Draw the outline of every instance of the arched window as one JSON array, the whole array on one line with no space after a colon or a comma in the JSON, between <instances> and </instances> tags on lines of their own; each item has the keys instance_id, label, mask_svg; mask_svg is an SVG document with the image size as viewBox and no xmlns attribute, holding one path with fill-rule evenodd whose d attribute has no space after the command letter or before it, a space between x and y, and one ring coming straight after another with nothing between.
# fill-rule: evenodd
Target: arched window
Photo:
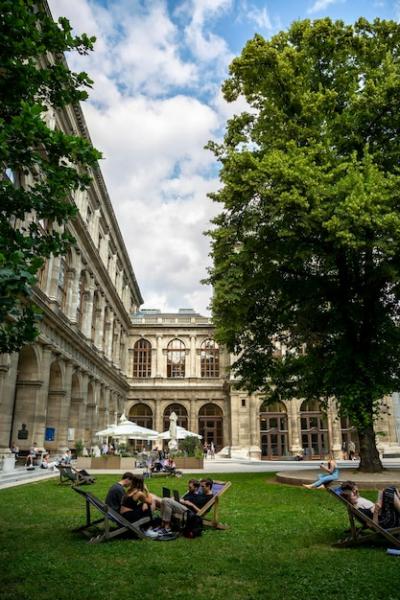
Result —
<instances>
[{"instance_id":1,"label":"arched window","mask_svg":"<svg viewBox=\"0 0 400 600\"><path fill-rule=\"evenodd\" d=\"M219 348L217 344L214 340L210 339L206 339L201 345L201 377L219 377Z\"/></svg>"},{"instance_id":2,"label":"arched window","mask_svg":"<svg viewBox=\"0 0 400 600\"><path fill-rule=\"evenodd\" d=\"M177 425L178 425L188 430L188 416L185 407L179 404L171 404L166 407L164 412L163 431L169 430L170 425L170 421L169 417L173 411L177 416Z\"/></svg>"},{"instance_id":3,"label":"arched window","mask_svg":"<svg viewBox=\"0 0 400 600\"><path fill-rule=\"evenodd\" d=\"M167 349L167 377L174 378L183 378L185 375L185 346L183 342L176 338L169 342Z\"/></svg>"},{"instance_id":4,"label":"arched window","mask_svg":"<svg viewBox=\"0 0 400 600\"><path fill-rule=\"evenodd\" d=\"M288 455L288 420L285 405L278 401L270 404L264 402L260 408L260 431L262 458L276 458Z\"/></svg>"},{"instance_id":5,"label":"arched window","mask_svg":"<svg viewBox=\"0 0 400 600\"><path fill-rule=\"evenodd\" d=\"M325 456L329 450L328 427L326 414L322 412L318 400L305 400L300 407L301 431L302 446L306 458L320 458Z\"/></svg>"},{"instance_id":6,"label":"arched window","mask_svg":"<svg viewBox=\"0 0 400 600\"><path fill-rule=\"evenodd\" d=\"M144 378L151 377L151 350L152 350L150 342L145 339L141 339L136 342L134 346L133 361L133 377Z\"/></svg>"},{"instance_id":7,"label":"arched window","mask_svg":"<svg viewBox=\"0 0 400 600\"><path fill-rule=\"evenodd\" d=\"M198 429L199 434L202 436L202 442L210 444L212 442L217 450L220 450L223 446L223 414L221 409L217 404L209 403L202 406L199 412Z\"/></svg>"},{"instance_id":8,"label":"arched window","mask_svg":"<svg viewBox=\"0 0 400 600\"><path fill-rule=\"evenodd\" d=\"M146 428L153 429L153 414L151 408L146 405L142 403L138 403L131 408L129 414L128 418L132 421L141 426Z\"/></svg>"}]
</instances>

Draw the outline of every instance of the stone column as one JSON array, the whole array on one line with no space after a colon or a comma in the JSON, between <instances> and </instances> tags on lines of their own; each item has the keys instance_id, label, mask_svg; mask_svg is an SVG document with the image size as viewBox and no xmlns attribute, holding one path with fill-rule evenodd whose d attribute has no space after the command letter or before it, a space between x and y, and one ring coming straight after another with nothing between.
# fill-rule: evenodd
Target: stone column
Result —
<instances>
[{"instance_id":1,"label":"stone column","mask_svg":"<svg viewBox=\"0 0 400 600\"><path fill-rule=\"evenodd\" d=\"M250 458L255 458L260 459L261 457L260 439L259 424L259 402L258 398L254 396L249 396L250 410L250 444L249 454Z\"/></svg>"},{"instance_id":2,"label":"stone column","mask_svg":"<svg viewBox=\"0 0 400 600\"><path fill-rule=\"evenodd\" d=\"M105 300L104 294L102 291L99 296L99 300L96 308L95 325L95 338L94 342L99 351L104 351L104 322Z\"/></svg>"},{"instance_id":3,"label":"stone column","mask_svg":"<svg viewBox=\"0 0 400 600\"><path fill-rule=\"evenodd\" d=\"M113 332L114 314L110 310L108 314L108 319L105 325L105 344L104 351L107 358L112 362L112 350L113 336Z\"/></svg>"},{"instance_id":4,"label":"stone column","mask_svg":"<svg viewBox=\"0 0 400 600\"><path fill-rule=\"evenodd\" d=\"M300 422L299 409L300 404L297 400L293 399L287 403L288 425L289 448L289 452L294 456L302 451Z\"/></svg>"},{"instance_id":5,"label":"stone column","mask_svg":"<svg viewBox=\"0 0 400 600\"><path fill-rule=\"evenodd\" d=\"M328 417L328 428L330 447L328 448L332 451L335 458L340 459L342 458L342 450L341 452L342 444L341 425L338 416L336 403L332 400L329 401L327 419Z\"/></svg>"},{"instance_id":6,"label":"stone column","mask_svg":"<svg viewBox=\"0 0 400 600\"><path fill-rule=\"evenodd\" d=\"M10 455L10 444L13 440L18 445L17 439L10 440L15 397L15 389L17 373L18 353L11 354L0 354L0 412L1 416L0 423L0 457Z\"/></svg>"},{"instance_id":7,"label":"stone column","mask_svg":"<svg viewBox=\"0 0 400 600\"><path fill-rule=\"evenodd\" d=\"M163 411L161 402L159 399L155 399L154 404L154 429L161 433L163 430Z\"/></svg>"},{"instance_id":8,"label":"stone column","mask_svg":"<svg viewBox=\"0 0 400 600\"><path fill-rule=\"evenodd\" d=\"M99 225L101 213L100 209L95 209L93 216L91 225L90 230L91 236L95 246L97 247L98 243L99 231Z\"/></svg>"},{"instance_id":9,"label":"stone column","mask_svg":"<svg viewBox=\"0 0 400 600\"><path fill-rule=\"evenodd\" d=\"M198 417L196 407L196 398L191 396L190 401L190 409L188 417L189 417L189 430L194 432L198 432L199 427L198 426Z\"/></svg>"},{"instance_id":10,"label":"stone column","mask_svg":"<svg viewBox=\"0 0 400 600\"><path fill-rule=\"evenodd\" d=\"M69 446L68 435L69 416L71 405L71 390L73 366L72 362L64 358L64 381L63 390L60 390L61 399L60 410L58 421L56 435L56 439L58 452L62 452Z\"/></svg>"},{"instance_id":11,"label":"stone column","mask_svg":"<svg viewBox=\"0 0 400 600\"><path fill-rule=\"evenodd\" d=\"M77 258L77 266L75 269L71 269L68 274L69 278L69 282L67 294L67 308L66 315L71 322L75 324L78 322L77 316L77 312L79 301L80 274L81 272L81 260L79 255ZM78 250L76 252L80 254Z\"/></svg>"},{"instance_id":12,"label":"stone column","mask_svg":"<svg viewBox=\"0 0 400 600\"><path fill-rule=\"evenodd\" d=\"M240 407L241 399L239 394L234 392L230 395L231 415L231 446L243 446L242 441L240 438Z\"/></svg>"},{"instance_id":13,"label":"stone column","mask_svg":"<svg viewBox=\"0 0 400 600\"><path fill-rule=\"evenodd\" d=\"M189 366L189 371L188 376L194 378L199 376L196 371L197 362L196 351L196 336L191 336L190 339L190 345L189 362L188 360Z\"/></svg>"},{"instance_id":14,"label":"stone column","mask_svg":"<svg viewBox=\"0 0 400 600\"><path fill-rule=\"evenodd\" d=\"M157 377L161 378L166 376L166 372L165 357L163 351L163 336L161 335L157 337L157 362L156 377Z\"/></svg>"},{"instance_id":15,"label":"stone column","mask_svg":"<svg viewBox=\"0 0 400 600\"><path fill-rule=\"evenodd\" d=\"M36 442L39 447L44 447L44 443L46 420L48 401L49 380L50 372L50 367L53 356L53 346L49 345L44 345L42 348L42 358L40 371L41 375L41 381L35 384L39 384L36 389L34 415L34 420L33 420L29 446Z\"/></svg>"},{"instance_id":16,"label":"stone column","mask_svg":"<svg viewBox=\"0 0 400 600\"><path fill-rule=\"evenodd\" d=\"M47 290L47 294L50 300L54 302L59 302L58 291L58 284L62 257L58 256L56 257L52 256L49 261L48 281Z\"/></svg>"},{"instance_id":17,"label":"stone column","mask_svg":"<svg viewBox=\"0 0 400 600\"><path fill-rule=\"evenodd\" d=\"M93 307L94 293L96 288L95 283L93 277L91 277L91 281L88 290L84 291L84 295L83 310L84 312L82 320L82 332L85 337L89 339L91 338L91 331L93 311Z\"/></svg>"},{"instance_id":18,"label":"stone column","mask_svg":"<svg viewBox=\"0 0 400 600\"><path fill-rule=\"evenodd\" d=\"M113 335L112 354L112 361L117 368L121 367L120 366L120 342L121 326L119 321L115 320L114 323Z\"/></svg>"},{"instance_id":19,"label":"stone column","mask_svg":"<svg viewBox=\"0 0 400 600\"><path fill-rule=\"evenodd\" d=\"M108 262L108 272L111 279L114 284L115 282L115 278L117 259L117 254L112 254L109 261Z\"/></svg>"}]
</instances>

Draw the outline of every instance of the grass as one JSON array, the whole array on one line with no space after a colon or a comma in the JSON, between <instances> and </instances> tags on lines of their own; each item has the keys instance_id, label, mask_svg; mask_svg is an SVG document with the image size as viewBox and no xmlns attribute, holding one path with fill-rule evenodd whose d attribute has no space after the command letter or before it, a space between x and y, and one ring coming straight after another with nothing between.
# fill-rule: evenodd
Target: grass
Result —
<instances>
[{"instance_id":1,"label":"grass","mask_svg":"<svg viewBox=\"0 0 400 600\"><path fill-rule=\"evenodd\" d=\"M70 530L84 523L85 513L83 499L66 486L60 486L53 480L0 491L0 596L2 600L122 600L126 599L221 600L252 600L258 599L311 600L347 598L367 600L399 600L399 559L386 555L384 546L352 549L335 549L330 545L339 538L347 526L346 511L324 492L274 484L268 474L231 474L227 477L233 484L221 502L221 520L231 525L228 531L207 530L202 537L193 540L182 538L172 542L117 540L105 544L91 545ZM96 484L89 489L100 497L104 497L115 476L99 476ZM159 494L166 480L157 478L150 486L152 491ZM173 481L174 487L184 491L188 477ZM364 492L371 500L377 495L373 492ZM219 474L216 479L226 478Z\"/></svg>"}]
</instances>

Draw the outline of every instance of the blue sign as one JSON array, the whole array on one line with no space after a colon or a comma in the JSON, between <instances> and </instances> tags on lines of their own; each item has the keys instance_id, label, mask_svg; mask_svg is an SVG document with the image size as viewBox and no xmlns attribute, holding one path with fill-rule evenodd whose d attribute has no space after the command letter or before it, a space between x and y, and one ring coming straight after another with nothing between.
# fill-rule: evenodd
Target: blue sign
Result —
<instances>
[{"instance_id":1,"label":"blue sign","mask_svg":"<svg viewBox=\"0 0 400 600\"><path fill-rule=\"evenodd\" d=\"M45 434L45 441L50 441L48 442L54 441L55 437L55 428L51 427L46 427Z\"/></svg>"}]
</instances>

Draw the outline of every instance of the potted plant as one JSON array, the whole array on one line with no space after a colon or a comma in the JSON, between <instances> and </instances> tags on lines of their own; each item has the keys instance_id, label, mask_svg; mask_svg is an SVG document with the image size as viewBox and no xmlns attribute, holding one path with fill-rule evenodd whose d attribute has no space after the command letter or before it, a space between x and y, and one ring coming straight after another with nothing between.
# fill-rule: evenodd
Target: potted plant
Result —
<instances>
[{"instance_id":1,"label":"potted plant","mask_svg":"<svg viewBox=\"0 0 400 600\"><path fill-rule=\"evenodd\" d=\"M204 467L204 463L203 454L200 441L197 437L193 436L189 436L184 439L180 441L180 450L183 456L176 456L175 460L177 468L185 468L189 469L193 468L197 469L201 469Z\"/></svg>"}]
</instances>

